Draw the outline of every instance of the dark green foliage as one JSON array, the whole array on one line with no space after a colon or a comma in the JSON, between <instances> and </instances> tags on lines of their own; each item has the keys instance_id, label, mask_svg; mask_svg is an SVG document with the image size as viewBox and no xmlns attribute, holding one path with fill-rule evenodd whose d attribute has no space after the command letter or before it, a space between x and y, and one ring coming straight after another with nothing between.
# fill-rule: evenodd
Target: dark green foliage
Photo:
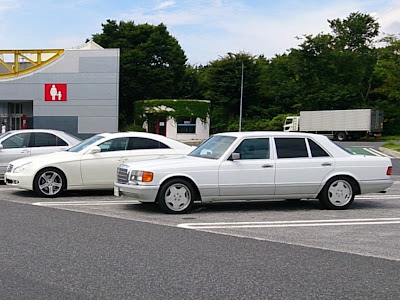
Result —
<instances>
[{"instance_id":1,"label":"dark green foliage","mask_svg":"<svg viewBox=\"0 0 400 300\"><path fill-rule=\"evenodd\" d=\"M146 117L146 116L153 115L168 117L172 117L176 120L180 117L188 117L199 118L204 121L209 117L210 111L210 102L202 100L186 99L150 99L152 100L135 101L135 119L138 123L142 124Z\"/></svg>"},{"instance_id":2,"label":"dark green foliage","mask_svg":"<svg viewBox=\"0 0 400 300\"><path fill-rule=\"evenodd\" d=\"M133 131L144 132L146 131L142 126L134 124L130 124L125 126L120 130L123 132Z\"/></svg>"},{"instance_id":3,"label":"dark green foliage","mask_svg":"<svg viewBox=\"0 0 400 300\"><path fill-rule=\"evenodd\" d=\"M126 22L122 21L118 24L115 20L107 20L107 24L102 24L103 29L103 33L93 35L93 40L100 45L106 48L120 48L120 116L121 126L133 122L133 102L140 99L165 98L174 98L178 96L181 89L182 80L185 74L186 62L187 59L177 40L169 34L165 25L161 24L157 26L146 24L135 25L133 21Z\"/></svg>"}]
</instances>

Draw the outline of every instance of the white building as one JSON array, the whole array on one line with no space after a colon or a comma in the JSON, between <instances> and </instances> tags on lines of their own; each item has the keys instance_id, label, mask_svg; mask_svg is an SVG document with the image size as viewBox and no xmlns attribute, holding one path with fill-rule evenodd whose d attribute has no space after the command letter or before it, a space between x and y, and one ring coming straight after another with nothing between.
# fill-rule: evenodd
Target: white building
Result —
<instances>
[{"instance_id":1,"label":"white building","mask_svg":"<svg viewBox=\"0 0 400 300\"><path fill-rule=\"evenodd\" d=\"M209 109L210 101L193 99L188 100L184 99L158 99L156 100L144 100L135 102L135 115L144 118L143 128L148 132L153 133L160 134L179 141L191 142L206 140L209 136L210 123L209 114Z\"/></svg>"}]
</instances>

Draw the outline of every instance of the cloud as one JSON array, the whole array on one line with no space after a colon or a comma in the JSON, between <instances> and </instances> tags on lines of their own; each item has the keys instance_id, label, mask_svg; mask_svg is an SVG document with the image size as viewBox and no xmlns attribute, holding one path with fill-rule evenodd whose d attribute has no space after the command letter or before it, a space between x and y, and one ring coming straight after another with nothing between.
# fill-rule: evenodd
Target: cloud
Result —
<instances>
[{"instance_id":1,"label":"cloud","mask_svg":"<svg viewBox=\"0 0 400 300\"><path fill-rule=\"evenodd\" d=\"M175 5L175 1L166 1L159 3L155 8L156 10L160 10L165 8L170 7Z\"/></svg>"},{"instance_id":2,"label":"cloud","mask_svg":"<svg viewBox=\"0 0 400 300\"><path fill-rule=\"evenodd\" d=\"M20 7L20 5L19 0L0 0L0 13L10 10L16 9Z\"/></svg>"},{"instance_id":3,"label":"cloud","mask_svg":"<svg viewBox=\"0 0 400 300\"><path fill-rule=\"evenodd\" d=\"M161 3L156 7L168 7L168 11L164 9L155 10L150 7L135 8L121 16L124 19L134 20L136 24L146 23L155 24L164 23L171 34L176 37L188 56L190 63L206 63L230 52L237 52L244 51L254 55L259 55L263 54L268 57L283 53L289 48L298 46L299 42L296 37L305 34L316 34L330 31L327 19L344 18L352 12L360 10L361 6L357 0L349 1L337 1L322 5L320 1L312 1L301 3L286 1L280 4L254 0L249 7L247 2L238 0L232 1L216 0L200 1L181 1L177 2L167 1Z\"/></svg>"},{"instance_id":4,"label":"cloud","mask_svg":"<svg viewBox=\"0 0 400 300\"><path fill-rule=\"evenodd\" d=\"M381 26L381 30L380 28L381 33L386 34L396 34L396 35L400 34L400 22L399 18L400 14L400 4L398 3L394 4L394 2L390 7L382 8L384 9L379 9L373 13L374 16L377 20Z\"/></svg>"}]
</instances>

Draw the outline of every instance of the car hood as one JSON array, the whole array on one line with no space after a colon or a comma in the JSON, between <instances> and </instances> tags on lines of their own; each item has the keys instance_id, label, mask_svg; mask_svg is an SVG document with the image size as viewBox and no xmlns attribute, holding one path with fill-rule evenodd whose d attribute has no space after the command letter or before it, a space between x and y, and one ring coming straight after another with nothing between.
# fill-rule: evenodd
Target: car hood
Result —
<instances>
[{"instance_id":1,"label":"car hood","mask_svg":"<svg viewBox=\"0 0 400 300\"><path fill-rule=\"evenodd\" d=\"M181 156L183 157L160 159L151 160L129 163L124 165L129 167L129 169L134 170L146 171L157 172L161 171L162 172L166 170L168 171L177 170L192 170L196 168L214 165L219 164L219 160L202 158L198 157L190 156Z\"/></svg>"},{"instance_id":2,"label":"car hood","mask_svg":"<svg viewBox=\"0 0 400 300\"><path fill-rule=\"evenodd\" d=\"M77 152L59 151L57 152L56 152L45 154L30 156L18 159L10 162L10 164L14 165L14 167L17 167L28 163L41 164L50 164L76 160L80 159L81 155L81 153Z\"/></svg>"}]
</instances>

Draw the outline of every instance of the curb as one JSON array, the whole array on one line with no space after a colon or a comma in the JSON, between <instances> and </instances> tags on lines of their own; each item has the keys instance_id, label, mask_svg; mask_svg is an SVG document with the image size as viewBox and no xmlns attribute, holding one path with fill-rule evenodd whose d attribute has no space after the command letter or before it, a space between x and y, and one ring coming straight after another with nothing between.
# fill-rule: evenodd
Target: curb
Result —
<instances>
[{"instance_id":1,"label":"curb","mask_svg":"<svg viewBox=\"0 0 400 300\"><path fill-rule=\"evenodd\" d=\"M384 147L379 147L379 151L380 151L385 154L389 155L395 158L400 158L400 152L395 151Z\"/></svg>"}]
</instances>

